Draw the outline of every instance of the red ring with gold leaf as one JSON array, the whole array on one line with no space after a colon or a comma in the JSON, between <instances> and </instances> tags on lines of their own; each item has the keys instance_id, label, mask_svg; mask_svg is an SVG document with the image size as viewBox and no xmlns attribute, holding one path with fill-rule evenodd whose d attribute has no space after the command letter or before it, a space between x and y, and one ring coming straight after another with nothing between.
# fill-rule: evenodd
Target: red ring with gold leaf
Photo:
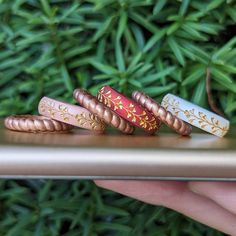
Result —
<instances>
[{"instance_id":1,"label":"red ring with gold leaf","mask_svg":"<svg viewBox=\"0 0 236 236\"><path fill-rule=\"evenodd\" d=\"M159 128L161 124L160 120L154 116L144 108L140 105L131 99L125 96L109 86L103 86L98 92L97 96L100 102L101 102L115 112L120 116L128 121L134 125L143 129L148 133L152 133L156 132Z\"/></svg>"}]
</instances>

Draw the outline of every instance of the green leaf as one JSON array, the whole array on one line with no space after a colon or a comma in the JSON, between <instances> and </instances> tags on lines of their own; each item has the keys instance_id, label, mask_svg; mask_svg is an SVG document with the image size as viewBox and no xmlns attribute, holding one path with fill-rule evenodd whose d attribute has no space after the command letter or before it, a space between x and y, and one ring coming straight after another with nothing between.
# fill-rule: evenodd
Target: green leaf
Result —
<instances>
[{"instance_id":1,"label":"green leaf","mask_svg":"<svg viewBox=\"0 0 236 236\"><path fill-rule=\"evenodd\" d=\"M15 68L13 69L9 68L9 69L4 71L4 73L0 73L0 86L3 86L8 83L15 78L17 78L18 75L22 73L22 68L20 67L15 66Z\"/></svg>"},{"instance_id":2,"label":"green leaf","mask_svg":"<svg viewBox=\"0 0 236 236\"><path fill-rule=\"evenodd\" d=\"M129 48L133 54L136 54L138 50L138 46L137 43L134 38L129 28L126 28L125 31L125 39L127 43L127 48Z\"/></svg>"},{"instance_id":3,"label":"green leaf","mask_svg":"<svg viewBox=\"0 0 236 236\"><path fill-rule=\"evenodd\" d=\"M147 42L143 49L143 52L147 52L148 51L159 41L164 37L166 30L164 29L162 30L161 30L153 35Z\"/></svg>"},{"instance_id":4,"label":"green leaf","mask_svg":"<svg viewBox=\"0 0 236 236\"><path fill-rule=\"evenodd\" d=\"M179 46L180 49L183 54L183 55L187 57L193 61L197 60L196 59L195 55L192 51L181 46Z\"/></svg>"},{"instance_id":5,"label":"green leaf","mask_svg":"<svg viewBox=\"0 0 236 236\"><path fill-rule=\"evenodd\" d=\"M42 42L47 41L50 35L49 36L49 32L42 32L44 31L41 32L36 34L32 34L23 39L19 40L16 44L16 46L19 46L17 47L28 45L34 43Z\"/></svg>"},{"instance_id":6,"label":"green leaf","mask_svg":"<svg viewBox=\"0 0 236 236\"><path fill-rule=\"evenodd\" d=\"M211 72L219 82L219 79L222 83L226 83L230 84L232 83L232 79L225 73L224 73L218 69L214 67L215 68L211 68Z\"/></svg>"},{"instance_id":7,"label":"green leaf","mask_svg":"<svg viewBox=\"0 0 236 236\"><path fill-rule=\"evenodd\" d=\"M192 24L189 24L188 22L182 25L182 29L184 29L187 33L191 35L197 39L203 40L207 40L207 37L206 37L199 32L190 25Z\"/></svg>"},{"instance_id":8,"label":"green leaf","mask_svg":"<svg viewBox=\"0 0 236 236\"><path fill-rule=\"evenodd\" d=\"M146 19L140 14L134 12L130 12L130 17L136 22L141 25L148 30L153 33L159 32L158 31L158 27L150 22Z\"/></svg>"},{"instance_id":9,"label":"green leaf","mask_svg":"<svg viewBox=\"0 0 236 236\"><path fill-rule=\"evenodd\" d=\"M138 81L133 79L129 79L131 80L127 80L129 81L127 82L135 87L139 88L140 90L142 88L142 84Z\"/></svg>"},{"instance_id":10,"label":"green leaf","mask_svg":"<svg viewBox=\"0 0 236 236\"><path fill-rule=\"evenodd\" d=\"M205 52L201 47L197 46L192 43L190 43L185 40L182 43L181 41L182 46L187 50L188 50L194 54L196 59L197 60L207 65L208 65L210 61L210 57L209 53L205 50Z\"/></svg>"},{"instance_id":11,"label":"green leaf","mask_svg":"<svg viewBox=\"0 0 236 236\"><path fill-rule=\"evenodd\" d=\"M81 60L79 56L79 59L74 60L73 62L69 63L68 68L73 69L73 68L77 68L81 66L85 66L91 64L91 60L94 60L90 57L82 57Z\"/></svg>"},{"instance_id":12,"label":"green leaf","mask_svg":"<svg viewBox=\"0 0 236 236\"><path fill-rule=\"evenodd\" d=\"M234 102L233 102L226 106L228 107L226 109L225 112L228 113L232 112L236 110L236 101Z\"/></svg>"},{"instance_id":13,"label":"green leaf","mask_svg":"<svg viewBox=\"0 0 236 236\"><path fill-rule=\"evenodd\" d=\"M141 59L143 54L141 53L143 52L139 52L138 54L133 57L131 62L129 66L128 67L127 71L131 71L132 72L135 67Z\"/></svg>"},{"instance_id":14,"label":"green leaf","mask_svg":"<svg viewBox=\"0 0 236 236\"><path fill-rule=\"evenodd\" d=\"M124 32L127 25L127 21L128 19L127 14L126 12L122 12L119 20L117 35L117 40L119 40Z\"/></svg>"},{"instance_id":15,"label":"green leaf","mask_svg":"<svg viewBox=\"0 0 236 236\"><path fill-rule=\"evenodd\" d=\"M201 79L203 79L203 77L206 73L206 71L203 66L199 66L198 68L193 68L196 70L192 70L194 71L188 76L186 78L182 83L182 86L188 86L186 85L196 84L194 83Z\"/></svg>"},{"instance_id":16,"label":"green leaf","mask_svg":"<svg viewBox=\"0 0 236 236\"><path fill-rule=\"evenodd\" d=\"M161 0L157 1L157 2L154 7L153 12L154 15L157 15L163 8L166 4L167 2L167 0Z\"/></svg>"},{"instance_id":17,"label":"green leaf","mask_svg":"<svg viewBox=\"0 0 236 236\"><path fill-rule=\"evenodd\" d=\"M225 0L213 0L215 1L211 1L208 5L207 4L206 11L210 11L220 6L224 1Z\"/></svg>"},{"instance_id":18,"label":"green leaf","mask_svg":"<svg viewBox=\"0 0 236 236\"><path fill-rule=\"evenodd\" d=\"M221 71L225 71L227 73L231 73L236 74L236 67L235 66L227 65L229 64L217 65L216 63L215 67L219 69Z\"/></svg>"},{"instance_id":19,"label":"green leaf","mask_svg":"<svg viewBox=\"0 0 236 236\"><path fill-rule=\"evenodd\" d=\"M132 228L131 228L127 226L115 223L114 223L108 222L110 223L98 223L95 225L95 229L99 231L110 230L112 230L116 232L126 233L126 234L131 232Z\"/></svg>"},{"instance_id":20,"label":"green leaf","mask_svg":"<svg viewBox=\"0 0 236 236\"><path fill-rule=\"evenodd\" d=\"M71 79L67 69L65 66L66 65L61 65L60 69L62 77L63 80L66 87L69 92L72 92L73 91L73 87Z\"/></svg>"},{"instance_id":21,"label":"green leaf","mask_svg":"<svg viewBox=\"0 0 236 236\"><path fill-rule=\"evenodd\" d=\"M48 0L40 0L40 1L42 5L43 9L47 15L48 16L52 16L52 11L49 4Z\"/></svg>"},{"instance_id":22,"label":"green leaf","mask_svg":"<svg viewBox=\"0 0 236 236\"><path fill-rule=\"evenodd\" d=\"M185 61L184 56L183 56L178 44L177 45L176 39L172 36L170 36L167 40L169 46L173 52L175 56L179 63L183 66L185 65Z\"/></svg>"},{"instance_id":23,"label":"green leaf","mask_svg":"<svg viewBox=\"0 0 236 236\"><path fill-rule=\"evenodd\" d=\"M121 46L119 39L116 40L115 48L115 52L117 64L119 70L121 71L125 71L125 64L123 56L123 54Z\"/></svg>"},{"instance_id":24,"label":"green leaf","mask_svg":"<svg viewBox=\"0 0 236 236\"><path fill-rule=\"evenodd\" d=\"M154 82L159 80L161 78L166 76L170 74L174 71L176 67L173 66L171 67L166 68L159 72L155 74L148 75L139 79L139 80L144 86L147 85L148 85Z\"/></svg>"},{"instance_id":25,"label":"green leaf","mask_svg":"<svg viewBox=\"0 0 236 236\"><path fill-rule=\"evenodd\" d=\"M181 24L181 23L177 21L178 22L173 23L168 29L166 33L168 34L166 35L171 35L172 34L180 28Z\"/></svg>"},{"instance_id":26,"label":"green leaf","mask_svg":"<svg viewBox=\"0 0 236 236\"><path fill-rule=\"evenodd\" d=\"M205 106L206 98L206 82L204 78L203 80L201 80L195 88L193 92L192 101L194 103L204 107Z\"/></svg>"},{"instance_id":27,"label":"green leaf","mask_svg":"<svg viewBox=\"0 0 236 236\"><path fill-rule=\"evenodd\" d=\"M220 57L222 57L226 55L230 52L232 48L236 43L236 36L229 41L220 49L213 54L212 59L212 60L216 60Z\"/></svg>"},{"instance_id":28,"label":"green leaf","mask_svg":"<svg viewBox=\"0 0 236 236\"><path fill-rule=\"evenodd\" d=\"M78 46L75 50L74 48L70 49L65 52L64 57L66 59L71 59L71 58L79 55L88 51L92 48L92 45L88 44L80 46Z\"/></svg>"},{"instance_id":29,"label":"green leaf","mask_svg":"<svg viewBox=\"0 0 236 236\"><path fill-rule=\"evenodd\" d=\"M148 63L144 64L143 65L143 66L135 72L135 74L137 77L142 76L149 70L154 66L151 64L146 64Z\"/></svg>"},{"instance_id":30,"label":"green leaf","mask_svg":"<svg viewBox=\"0 0 236 236\"><path fill-rule=\"evenodd\" d=\"M102 215L106 215L108 214L120 216L130 216L130 213L127 211L123 209L116 207L102 204L102 205L99 206L98 209Z\"/></svg>"},{"instance_id":31,"label":"green leaf","mask_svg":"<svg viewBox=\"0 0 236 236\"><path fill-rule=\"evenodd\" d=\"M190 0L183 0L179 10L179 14L182 16L185 15L186 12L189 5Z\"/></svg>"},{"instance_id":32,"label":"green leaf","mask_svg":"<svg viewBox=\"0 0 236 236\"><path fill-rule=\"evenodd\" d=\"M17 66L25 60L27 59L28 55L26 54L22 54L20 57L16 58L10 58L7 60L3 61L0 65L0 70L4 70L10 68L14 68L12 67Z\"/></svg>"},{"instance_id":33,"label":"green leaf","mask_svg":"<svg viewBox=\"0 0 236 236\"><path fill-rule=\"evenodd\" d=\"M144 88L144 92L148 94L149 95L154 97L159 95L162 94L166 93L172 90L176 87L176 83L170 83L169 85L163 86L155 86Z\"/></svg>"},{"instance_id":34,"label":"green leaf","mask_svg":"<svg viewBox=\"0 0 236 236\"><path fill-rule=\"evenodd\" d=\"M67 18L74 13L76 13L76 10L77 12L79 8L79 4L77 3L73 3L71 7L68 7L68 8L64 10L63 14L60 18L61 22L62 21Z\"/></svg>"},{"instance_id":35,"label":"green leaf","mask_svg":"<svg viewBox=\"0 0 236 236\"><path fill-rule=\"evenodd\" d=\"M103 64L94 60L93 59L90 63L97 69L102 72L108 75L116 74L120 72L119 71L112 67L108 65Z\"/></svg>"},{"instance_id":36,"label":"green leaf","mask_svg":"<svg viewBox=\"0 0 236 236\"><path fill-rule=\"evenodd\" d=\"M114 16L110 16L112 17L108 17L103 23L101 23L93 37L93 41L96 41L107 33L108 30L111 25L112 22L114 18Z\"/></svg>"},{"instance_id":37,"label":"green leaf","mask_svg":"<svg viewBox=\"0 0 236 236\"><path fill-rule=\"evenodd\" d=\"M132 30L134 34L137 44L140 50L143 49L143 48L145 44L145 38L142 30L139 26L135 25L132 25Z\"/></svg>"},{"instance_id":38,"label":"green leaf","mask_svg":"<svg viewBox=\"0 0 236 236\"><path fill-rule=\"evenodd\" d=\"M47 198L47 197L50 190L52 186L52 182L50 181L48 181L41 190L38 197L38 201L41 202L48 199Z\"/></svg>"},{"instance_id":39,"label":"green leaf","mask_svg":"<svg viewBox=\"0 0 236 236\"><path fill-rule=\"evenodd\" d=\"M216 81L224 88L226 88L235 93L236 93L236 84L233 83L231 78L227 75L215 68L211 68L212 78Z\"/></svg>"},{"instance_id":40,"label":"green leaf","mask_svg":"<svg viewBox=\"0 0 236 236\"><path fill-rule=\"evenodd\" d=\"M111 75L105 74L100 74L102 75L97 75L92 78L95 80L99 80L110 79L111 77Z\"/></svg>"},{"instance_id":41,"label":"green leaf","mask_svg":"<svg viewBox=\"0 0 236 236\"><path fill-rule=\"evenodd\" d=\"M98 42L96 56L97 60L101 62L104 60L104 56L106 48L106 42L107 42L105 38L102 39Z\"/></svg>"},{"instance_id":42,"label":"green leaf","mask_svg":"<svg viewBox=\"0 0 236 236\"><path fill-rule=\"evenodd\" d=\"M234 22L236 22L236 9L230 6L226 8L226 11L230 17L231 17Z\"/></svg>"},{"instance_id":43,"label":"green leaf","mask_svg":"<svg viewBox=\"0 0 236 236\"><path fill-rule=\"evenodd\" d=\"M224 28L220 25L211 23L200 23L200 24L196 22L188 22L187 25L192 28L196 30L196 31L200 31L204 32L208 34L218 34L219 31L223 29Z\"/></svg>"},{"instance_id":44,"label":"green leaf","mask_svg":"<svg viewBox=\"0 0 236 236\"><path fill-rule=\"evenodd\" d=\"M65 36L70 37L70 35L73 35L79 33L83 31L83 28L79 27L72 27L74 28L66 29L62 32L59 32L58 35L61 36Z\"/></svg>"}]
</instances>

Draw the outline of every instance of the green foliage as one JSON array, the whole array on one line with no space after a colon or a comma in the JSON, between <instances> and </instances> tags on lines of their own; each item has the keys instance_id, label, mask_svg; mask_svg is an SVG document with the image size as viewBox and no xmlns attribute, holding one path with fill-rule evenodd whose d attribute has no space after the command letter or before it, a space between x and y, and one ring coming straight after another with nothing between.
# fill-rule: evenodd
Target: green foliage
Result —
<instances>
[{"instance_id":1,"label":"green foliage","mask_svg":"<svg viewBox=\"0 0 236 236\"><path fill-rule=\"evenodd\" d=\"M0 235L9 236L16 236L20 235L29 236L49 236L54 235L73 236L84 235L82 236L109 235L125 236L132 235L141 236L145 235L152 236L174 236L178 235L185 236L200 236L204 235L209 236L221 236L222 234L197 223L177 213L162 207L151 206L111 192L99 189L93 184L88 181L35 181L31 180L25 181L10 181L0 181L0 198L1 204L0 227Z\"/></svg>"},{"instance_id":2,"label":"green foliage","mask_svg":"<svg viewBox=\"0 0 236 236\"><path fill-rule=\"evenodd\" d=\"M60 0L0 0L0 116L5 116L10 114L35 113L39 99L44 95L62 99L73 103L72 92L75 87L83 87L95 94L98 88L107 83L130 96L133 89L141 89L159 101L166 92L172 92L207 108L206 87L206 70L210 71L213 95L232 123L236 123L236 36L236 0L193 1L141 0L76 0L72 1ZM71 227L70 231L64 233L63 235L93 235L85 230L92 230L94 235L114 229L118 235L128 235L132 227L136 235L190 235L180 225L186 225L185 229L191 229L191 235L220 235L215 232L165 209L151 207L106 191L99 191L87 182L63 182L59 185L50 181L40 183L33 181L27 182L1 181L1 196L3 212L0 227L1 235L30 235L34 232L38 235L60 235L62 228ZM101 210L99 201L103 201L104 210ZM80 193L75 186L86 194ZM48 188L54 188L49 193ZM44 220L49 218L49 224ZM146 226L143 222L149 222Z\"/></svg>"},{"instance_id":3,"label":"green foliage","mask_svg":"<svg viewBox=\"0 0 236 236\"><path fill-rule=\"evenodd\" d=\"M109 84L129 95L133 89L142 89L150 95L159 99L166 93L171 91L204 106L207 106L205 84L206 70L209 69L211 73L213 91L222 108L235 123L235 104L236 84L235 79L236 49L235 26L236 12L235 1L207 1L203 2L186 0L181 2L175 1L128 0L84 1L75 0L70 3L62 0L30 0L19 0L15 1L7 0L2 0L0 11L0 45L1 49L0 62L0 107L0 117L13 113L25 113L34 111L41 96L45 94L52 97L62 97L72 103L71 93L75 87L83 87L88 89L94 94L104 84Z\"/></svg>"}]
</instances>

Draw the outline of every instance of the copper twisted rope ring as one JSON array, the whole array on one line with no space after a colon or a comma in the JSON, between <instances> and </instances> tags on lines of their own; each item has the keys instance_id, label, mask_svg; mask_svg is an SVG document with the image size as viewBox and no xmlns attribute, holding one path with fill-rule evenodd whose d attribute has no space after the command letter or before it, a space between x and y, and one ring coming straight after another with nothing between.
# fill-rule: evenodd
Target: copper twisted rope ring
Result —
<instances>
[{"instance_id":1,"label":"copper twisted rope ring","mask_svg":"<svg viewBox=\"0 0 236 236\"><path fill-rule=\"evenodd\" d=\"M99 102L97 98L93 96L86 91L82 89L75 89L73 95L76 100L85 108L89 110L91 112L96 115L102 120L109 125L111 125L118 129L124 133L129 134L133 133L134 129L134 127L132 126L125 120L116 114L107 107L100 102Z\"/></svg>"},{"instance_id":2,"label":"copper twisted rope ring","mask_svg":"<svg viewBox=\"0 0 236 236\"><path fill-rule=\"evenodd\" d=\"M148 111L154 113L152 114L161 120L161 121L181 135L185 136L190 135L191 131L192 131L192 127L180 119L160 105L151 98L142 92L136 91L132 93L132 98L137 102L148 110Z\"/></svg>"},{"instance_id":3,"label":"copper twisted rope ring","mask_svg":"<svg viewBox=\"0 0 236 236\"><path fill-rule=\"evenodd\" d=\"M42 116L32 115L17 115L13 116L10 116L6 118L5 117L4 124L7 129L8 129L16 131L27 132L37 133L44 132L63 132L71 130L73 126Z\"/></svg>"}]
</instances>

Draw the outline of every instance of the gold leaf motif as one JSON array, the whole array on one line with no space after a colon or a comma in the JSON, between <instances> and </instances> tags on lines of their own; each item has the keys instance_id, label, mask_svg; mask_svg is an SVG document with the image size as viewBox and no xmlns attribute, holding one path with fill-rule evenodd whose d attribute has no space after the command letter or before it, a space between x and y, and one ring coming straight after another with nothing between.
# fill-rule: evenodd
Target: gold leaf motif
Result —
<instances>
[{"instance_id":1,"label":"gold leaf motif","mask_svg":"<svg viewBox=\"0 0 236 236\"><path fill-rule=\"evenodd\" d=\"M96 129L98 126L100 130L105 128L105 124L101 122L101 120L96 116L90 113L89 114L88 116L83 112L79 114L74 115L69 112L69 108L67 106L60 104L57 107L54 102L50 101L46 101L48 102L43 102L40 107L43 110L48 111L51 117L55 117L56 114L59 114L63 120L63 121L68 122L72 119L72 118L77 120L79 125L84 125L87 123L93 128L91 129Z\"/></svg>"},{"instance_id":2,"label":"gold leaf motif","mask_svg":"<svg viewBox=\"0 0 236 236\"><path fill-rule=\"evenodd\" d=\"M182 110L179 106L179 102L174 99L170 99L169 97L165 97L163 100L163 105L167 110L170 106L176 115L181 112L182 113L187 117L189 123L193 124L194 122L198 122L198 123L202 129L206 129L204 128L209 127L212 131L212 133L219 133L221 137L222 136L228 131L229 127L228 125L227 125L223 127L220 126L220 122L216 118L212 117L209 119L207 119L207 115L202 112L195 113L195 109L187 110Z\"/></svg>"},{"instance_id":3,"label":"gold leaf motif","mask_svg":"<svg viewBox=\"0 0 236 236\"><path fill-rule=\"evenodd\" d=\"M43 101L41 104L40 108L45 112L46 111L49 113L52 118L54 118L57 113L61 116L64 121L68 121L70 119L68 118L74 115L71 115L68 111L68 107L65 106L60 104L56 107L56 106L55 102L51 101Z\"/></svg>"},{"instance_id":4,"label":"gold leaf motif","mask_svg":"<svg viewBox=\"0 0 236 236\"><path fill-rule=\"evenodd\" d=\"M136 122L137 120L139 121L139 125L144 128L148 128L148 130L152 130L157 128L157 122L155 118L154 118L150 121L148 116L147 116L145 111L142 112L142 114L137 114L137 112L133 103L131 103L126 106L124 106L121 100L121 96L117 96L116 98L112 99L111 94L111 90L110 90L105 93L103 88L99 93L99 97L100 101L110 100L108 101L110 102L106 102L105 105L109 104L110 106L108 107L111 107L112 106L114 110L120 109L121 110L125 110L127 114L126 117L131 119L132 122Z\"/></svg>"},{"instance_id":5,"label":"gold leaf motif","mask_svg":"<svg viewBox=\"0 0 236 236\"><path fill-rule=\"evenodd\" d=\"M80 125L85 125L87 123L90 127L91 125L92 129L96 129L97 127L101 127L103 129L105 128L105 124L101 122L101 121L96 115L89 113L86 115L85 113L75 114L75 119L77 120Z\"/></svg>"}]
</instances>

